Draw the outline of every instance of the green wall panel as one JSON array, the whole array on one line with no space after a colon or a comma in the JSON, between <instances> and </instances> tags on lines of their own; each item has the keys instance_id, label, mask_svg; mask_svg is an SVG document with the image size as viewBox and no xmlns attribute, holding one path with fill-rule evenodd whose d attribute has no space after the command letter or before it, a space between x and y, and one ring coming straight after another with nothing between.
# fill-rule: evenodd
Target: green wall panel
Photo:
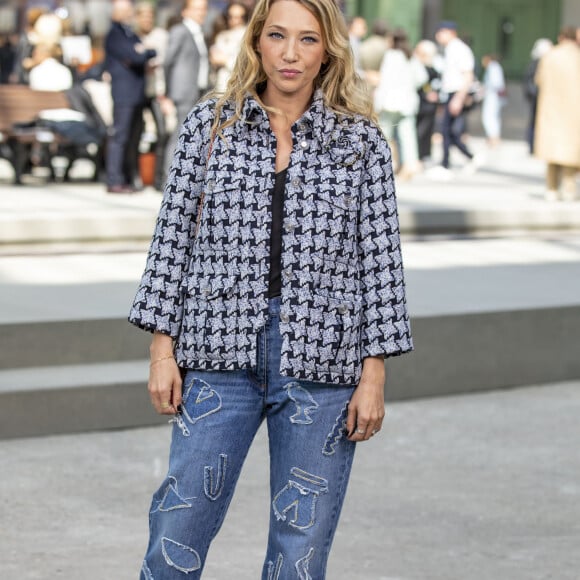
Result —
<instances>
[{"instance_id":1,"label":"green wall panel","mask_svg":"<svg viewBox=\"0 0 580 580\"><path fill-rule=\"evenodd\" d=\"M347 15L359 15L364 17L370 26L377 17L386 20L390 28L402 27L407 31L412 41L415 42L420 39L422 27L422 20L423 0L348 0L347 5Z\"/></svg>"},{"instance_id":2,"label":"green wall panel","mask_svg":"<svg viewBox=\"0 0 580 580\"><path fill-rule=\"evenodd\" d=\"M443 17L457 21L460 29L460 35L469 41L478 60L486 53L494 53L500 56L507 75L512 78L520 78L524 73L528 64L530 51L536 39L543 37L556 38L559 28L561 5L560 0L472 0L468 3L464 0L444 0Z\"/></svg>"}]
</instances>

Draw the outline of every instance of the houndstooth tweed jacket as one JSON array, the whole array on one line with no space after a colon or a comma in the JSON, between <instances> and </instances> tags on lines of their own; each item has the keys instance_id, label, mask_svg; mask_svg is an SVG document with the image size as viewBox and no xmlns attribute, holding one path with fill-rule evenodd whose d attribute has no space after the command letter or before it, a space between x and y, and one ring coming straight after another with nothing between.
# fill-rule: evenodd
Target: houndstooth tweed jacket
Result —
<instances>
[{"instance_id":1,"label":"houndstooth tweed jacket","mask_svg":"<svg viewBox=\"0 0 580 580\"><path fill-rule=\"evenodd\" d=\"M324 104L322 93L318 90L309 109L292 127L294 144L288 168L284 204L280 330L283 338L280 374L293 378L333 384L358 384L364 357L379 355L393 356L412 350L405 294L395 195L389 148L379 129L365 118L341 118ZM271 191L274 185L276 142L265 110L250 96L244 103L241 119L215 139L210 155L209 144L216 101L209 100L195 106L182 128L145 269L129 318L134 325L174 337L176 360L181 367L208 370L231 370L256 367L256 335L267 320L271 210ZM205 193L198 234L194 241L199 198ZM224 115L232 115L233 109L224 109Z\"/></svg>"}]
</instances>

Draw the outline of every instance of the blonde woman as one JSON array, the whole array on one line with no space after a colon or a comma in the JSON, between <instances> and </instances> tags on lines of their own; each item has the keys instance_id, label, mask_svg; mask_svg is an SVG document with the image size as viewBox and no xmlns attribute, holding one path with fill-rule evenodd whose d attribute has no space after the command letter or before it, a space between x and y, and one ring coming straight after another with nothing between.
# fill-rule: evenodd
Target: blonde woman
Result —
<instances>
[{"instance_id":1,"label":"blonde woman","mask_svg":"<svg viewBox=\"0 0 580 580\"><path fill-rule=\"evenodd\" d=\"M134 324L153 332L149 393L156 411L175 418L168 474L153 498L150 513L150 540L140 578L200 578L210 543L222 524L251 441L263 420L267 423L270 448L271 519L262 579L325 578L327 559L346 491L356 445L380 432L384 414L385 357L399 355L412 349L405 299L396 205L389 148L373 118L372 107L355 72L346 27L334 0L259 0L224 95L200 102L187 118L181 132L143 279L129 318ZM232 579L243 572L232 569Z\"/></svg>"}]
</instances>

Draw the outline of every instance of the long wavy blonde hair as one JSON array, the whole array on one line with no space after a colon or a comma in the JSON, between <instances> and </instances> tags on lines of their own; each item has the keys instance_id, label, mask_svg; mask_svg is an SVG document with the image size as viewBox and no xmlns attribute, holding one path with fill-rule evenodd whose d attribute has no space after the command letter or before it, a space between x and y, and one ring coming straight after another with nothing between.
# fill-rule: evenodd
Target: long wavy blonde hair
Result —
<instances>
[{"instance_id":1,"label":"long wavy blonde hair","mask_svg":"<svg viewBox=\"0 0 580 580\"><path fill-rule=\"evenodd\" d=\"M372 102L365 84L355 71L353 54L350 45L346 24L335 0L292 0L302 5L314 15L319 23L328 60L322 66L314 87L322 90L326 105L339 114L349 117L359 114L368 118L375 120ZM271 7L277 0L259 0L247 28L238 57L224 93L217 98L214 129L219 132L224 128L235 123L241 116L244 101L249 93L268 110L276 112L262 102L257 90L268 81L256 49ZM227 102L235 104L235 114L224 122L220 121L221 111Z\"/></svg>"}]
</instances>

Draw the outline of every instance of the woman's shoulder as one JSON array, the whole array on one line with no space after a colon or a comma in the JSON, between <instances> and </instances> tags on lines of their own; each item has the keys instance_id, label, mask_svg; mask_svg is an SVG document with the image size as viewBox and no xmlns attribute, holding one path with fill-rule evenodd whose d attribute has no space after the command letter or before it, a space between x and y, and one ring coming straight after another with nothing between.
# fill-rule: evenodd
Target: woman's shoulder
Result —
<instances>
[{"instance_id":1,"label":"woman's shoulder","mask_svg":"<svg viewBox=\"0 0 580 580\"><path fill-rule=\"evenodd\" d=\"M343 130L359 137L363 139L372 141L383 138L383 134L377 123L372 119L364 115L357 113L353 113L347 117L342 115L337 115L337 121L340 126L342 126Z\"/></svg>"},{"instance_id":2,"label":"woman's shoulder","mask_svg":"<svg viewBox=\"0 0 580 580\"><path fill-rule=\"evenodd\" d=\"M216 103L218 99L213 97L209 97L199 101L190 111L185 121L185 125L189 127L190 132L197 131L201 131L203 132L213 124L215 113Z\"/></svg>"}]
</instances>

